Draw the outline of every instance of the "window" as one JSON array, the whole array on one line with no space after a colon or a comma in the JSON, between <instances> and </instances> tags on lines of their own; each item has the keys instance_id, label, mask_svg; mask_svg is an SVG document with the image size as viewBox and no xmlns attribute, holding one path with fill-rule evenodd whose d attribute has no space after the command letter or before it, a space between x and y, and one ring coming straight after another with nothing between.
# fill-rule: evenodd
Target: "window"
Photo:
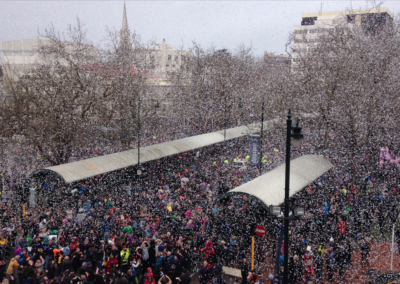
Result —
<instances>
[{"instance_id":1,"label":"window","mask_svg":"<svg viewBox=\"0 0 400 284\"><path fill-rule=\"evenodd\" d=\"M151 55L150 58L151 61L154 61L155 59L154 55Z\"/></svg>"},{"instance_id":2,"label":"window","mask_svg":"<svg viewBox=\"0 0 400 284\"><path fill-rule=\"evenodd\" d=\"M301 26L311 25L315 25L314 24L317 19L317 17L304 17L303 19L302 17Z\"/></svg>"},{"instance_id":3,"label":"window","mask_svg":"<svg viewBox=\"0 0 400 284\"><path fill-rule=\"evenodd\" d=\"M174 57L175 61L178 61L178 55L175 55Z\"/></svg>"},{"instance_id":4,"label":"window","mask_svg":"<svg viewBox=\"0 0 400 284\"><path fill-rule=\"evenodd\" d=\"M333 28L321 28L317 29L314 29L310 30L310 33L328 33L328 32L333 30Z\"/></svg>"},{"instance_id":5,"label":"window","mask_svg":"<svg viewBox=\"0 0 400 284\"><path fill-rule=\"evenodd\" d=\"M307 34L308 30L295 30L295 32L293 33L298 34Z\"/></svg>"},{"instance_id":6,"label":"window","mask_svg":"<svg viewBox=\"0 0 400 284\"><path fill-rule=\"evenodd\" d=\"M183 61L187 60L186 59L184 55L181 55L181 60Z\"/></svg>"},{"instance_id":7,"label":"window","mask_svg":"<svg viewBox=\"0 0 400 284\"><path fill-rule=\"evenodd\" d=\"M172 67L175 68L175 64L173 64Z\"/></svg>"},{"instance_id":8,"label":"window","mask_svg":"<svg viewBox=\"0 0 400 284\"><path fill-rule=\"evenodd\" d=\"M168 61L171 61L172 57L172 55L168 55Z\"/></svg>"},{"instance_id":9,"label":"window","mask_svg":"<svg viewBox=\"0 0 400 284\"><path fill-rule=\"evenodd\" d=\"M166 66L168 69L169 65L169 64L167 64Z\"/></svg>"},{"instance_id":10,"label":"window","mask_svg":"<svg viewBox=\"0 0 400 284\"><path fill-rule=\"evenodd\" d=\"M307 53L307 49L303 48L298 48L300 49L293 49L292 51L295 53Z\"/></svg>"},{"instance_id":11,"label":"window","mask_svg":"<svg viewBox=\"0 0 400 284\"><path fill-rule=\"evenodd\" d=\"M305 39L294 39L294 43L307 43L307 40Z\"/></svg>"}]
</instances>

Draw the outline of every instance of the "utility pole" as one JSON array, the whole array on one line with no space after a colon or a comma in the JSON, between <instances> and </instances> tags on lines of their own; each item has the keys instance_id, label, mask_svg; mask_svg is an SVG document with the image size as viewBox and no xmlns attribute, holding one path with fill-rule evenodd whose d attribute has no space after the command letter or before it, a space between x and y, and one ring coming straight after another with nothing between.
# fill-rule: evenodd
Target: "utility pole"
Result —
<instances>
[{"instance_id":1,"label":"utility pole","mask_svg":"<svg viewBox=\"0 0 400 284\"><path fill-rule=\"evenodd\" d=\"M263 146L263 130L264 116L264 112L265 100L263 95L262 107L261 114L261 125L260 142L260 149L259 166L259 175L263 174L262 173L262 164Z\"/></svg>"},{"instance_id":2,"label":"utility pole","mask_svg":"<svg viewBox=\"0 0 400 284\"><path fill-rule=\"evenodd\" d=\"M288 250L289 244L288 246L289 240L289 204L290 200L289 196L290 178L290 168L291 146L291 138L292 126L291 111L290 108L287 117L287 130L286 153L285 177L285 189L284 212L284 276L283 283L288 284Z\"/></svg>"}]
</instances>

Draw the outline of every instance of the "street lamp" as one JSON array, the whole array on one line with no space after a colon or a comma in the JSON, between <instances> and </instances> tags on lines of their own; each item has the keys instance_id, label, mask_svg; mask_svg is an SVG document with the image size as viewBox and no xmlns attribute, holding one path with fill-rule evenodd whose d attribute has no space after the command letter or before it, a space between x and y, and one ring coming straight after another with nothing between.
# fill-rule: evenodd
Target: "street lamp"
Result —
<instances>
[{"instance_id":1,"label":"street lamp","mask_svg":"<svg viewBox=\"0 0 400 284\"><path fill-rule=\"evenodd\" d=\"M270 205L269 208L270 213L277 216L281 215L282 211L281 210L281 206ZM299 217L303 216L305 215L305 211L304 207L297 207L293 209L294 216Z\"/></svg>"},{"instance_id":2,"label":"street lamp","mask_svg":"<svg viewBox=\"0 0 400 284\"><path fill-rule=\"evenodd\" d=\"M281 208L282 207L278 206L271 205L269 208L270 213L274 215L280 215L281 213Z\"/></svg>"},{"instance_id":3,"label":"street lamp","mask_svg":"<svg viewBox=\"0 0 400 284\"><path fill-rule=\"evenodd\" d=\"M294 215L297 216L303 216L305 215L305 211L304 207L298 207L294 209Z\"/></svg>"},{"instance_id":4,"label":"street lamp","mask_svg":"<svg viewBox=\"0 0 400 284\"><path fill-rule=\"evenodd\" d=\"M289 205L290 201L289 196L290 168L291 144L295 147L300 146L303 136L301 133L301 129L299 126L299 120L297 120L295 127L292 127L291 110L289 109L287 117L287 130L286 153L285 186L284 214L284 276L283 283L288 284L288 254L289 232ZM297 213L304 213L304 208L303 210L297 211ZM291 133L293 129L293 134Z\"/></svg>"},{"instance_id":5,"label":"street lamp","mask_svg":"<svg viewBox=\"0 0 400 284\"><path fill-rule=\"evenodd\" d=\"M259 171L259 175L263 174L262 173L262 165L263 147L263 140L264 116L265 101L265 97L263 95L263 98L261 106L261 113L260 138L260 148L259 163L258 167ZM243 108L242 102L242 98L239 98L239 101L238 108L241 109ZM250 117L253 117L253 115L251 112ZM255 103L257 102L252 102Z\"/></svg>"},{"instance_id":6,"label":"street lamp","mask_svg":"<svg viewBox=\"0 0 400 284\"><path fill-rule=\"evenodd\" d=\"M137 157L138 157L137 162L137 175L141 175L140 164L140 151L141 133L141 123L140 119L141 103L141 98L139 93L138 102L138 130L137 134L138 138L138 142ZM159 101L157 100L155 105L154 106L155 108L159 108L160 106Z\"/></svg>"},{"instance_id":7,"label":"street lamp","mask_svg":"<svg viewBox=\"0 0 400 284\"><path fill-rule=\"evenodd\" d=\"M302 141L305 135L301 134L301 127L299 127L299 119L297 119L295 127L292 127L293 132L291 136L292 137L291 144L294 147L298 147L300 146Z\"/></svg>"},{"instance_id":8,"label":"street lamp","mask_svg":"<svg viewBox=\"0 0 400 284\"><path fill-rule=\"evenodd\" d=\"M224 119L224 143L226 140L226 135L227 119L227 96L225 92L224 95L225 104Z\"/></svg>"},{"instance_id":9,"label":"street lamp","mask_svg":"<svg viewBox=\"0 0 400 284\"><path fill-rule=\"evenodd\" d=\"M139 92L138 103L138 130L137 134L138 138L138 142L137 159L137 175L141 175L140 164L140 151L141 133L140 115L141 99L140 94Z\"/></svg>"},{"instance_id":10,"label":"street lamp","mask_svg":"<svg viewBox=\"0 0 400 284\"><path fill-rule=\"evenodd\" d=\"M261 113L261 124L260 141L260 147L259 164L259 174L261 177L262 171L262 164L263 146L263 140L264 116L265 98L264 94L263 96L262 106Z\"/></svg>"}]
</instances>

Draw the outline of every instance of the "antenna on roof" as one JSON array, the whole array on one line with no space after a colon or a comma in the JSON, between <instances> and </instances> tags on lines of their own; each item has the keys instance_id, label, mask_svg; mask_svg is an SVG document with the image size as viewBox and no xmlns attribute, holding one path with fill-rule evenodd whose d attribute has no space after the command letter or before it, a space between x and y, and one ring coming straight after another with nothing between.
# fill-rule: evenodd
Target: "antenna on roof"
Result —
<instances>
[{"instance_id":1,"label":"antenna on roof","mask_svg":"<svg viewBox=\"0 0 400 284\"><path fill-rule=\"evenodd\" d=\"M322 13L322 1L321 4L319 12L320 17Z\"/></svg>"}]
</instances>

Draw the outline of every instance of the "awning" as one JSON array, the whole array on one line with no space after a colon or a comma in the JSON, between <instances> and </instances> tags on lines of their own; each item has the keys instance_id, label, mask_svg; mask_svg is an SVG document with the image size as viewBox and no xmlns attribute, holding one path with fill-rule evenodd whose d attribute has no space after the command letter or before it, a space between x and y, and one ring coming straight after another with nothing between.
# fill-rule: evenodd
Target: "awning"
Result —
<instances>
[{"instance_id":1,"label":"awning","mask_svg":"<svg viewBox=\"0 0 400 284\"><path fill-rule=\"evenodd\" d=\"M65 183L70 183L85 179L110 172L137 165L137 160L138 149L130 150L88 159L50 167L36 171L30 174L30 177L41 174L55 174L61 178ZM162 143L140 148L140 163L144 163L177 154L201 148L218 143L224 142L224 130L195 136ZM248 125L227 129L226 132L226 140L230 140L251 134L252 133L260 132L261 122ZM264 130L272 129L279 120L275 119L264 122Z\"/></svg>"},{"instance_id":2,"label":"awning","mask_svg":"<svg viewBox=\"0 0 400 284\"><path fill-rule=\"evenodd\" d=\"M238 195L244 195L254 197L260 201L265 209L269 210L269 205L279 205L284 202L285 194L285 164L284 164L268 172L257 178L234 189L233 189L217 198L216 202L229 196ZM333 167L332 163L329 160L318 155L305 155L291 161L290 168L290 198Z\"/></svg>"}]
</instances>

